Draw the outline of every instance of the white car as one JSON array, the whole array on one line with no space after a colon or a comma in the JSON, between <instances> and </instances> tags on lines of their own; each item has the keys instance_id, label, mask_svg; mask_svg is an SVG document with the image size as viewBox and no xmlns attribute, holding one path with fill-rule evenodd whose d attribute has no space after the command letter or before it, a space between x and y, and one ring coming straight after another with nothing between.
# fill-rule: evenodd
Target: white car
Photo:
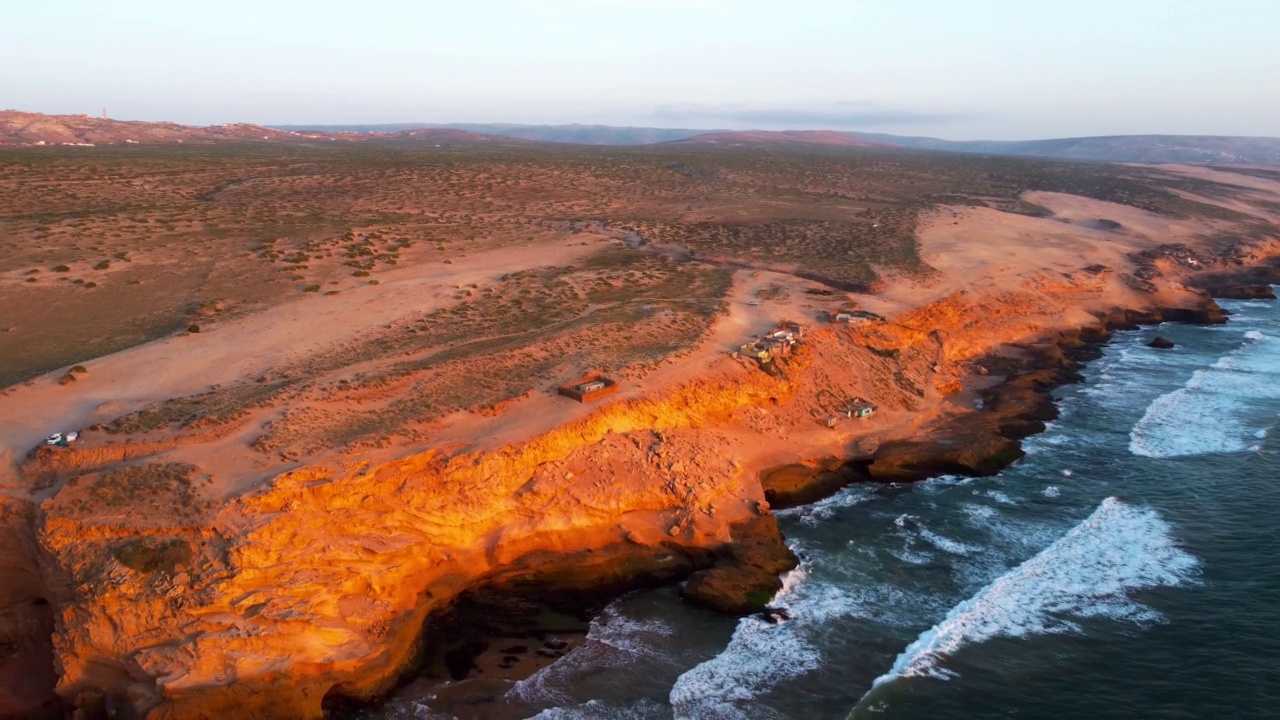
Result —
<instances>
[{"instance_id":1,"label":"white car","mask_svg":"<svg viewBox=\"0 0 1280 720\"><path fill-rule=\"evenodd\" d=\"M56 433L47 437L45 442L49 445L55 445L62 441L63 438L62 433Z\"/></svg>"},{"instance_id":2,"label":"white car","mask_svg":"<svg viewBox=\"0 0 1280 720\"><path fill-rule=\"evenodd\" d=\"M69 442L74 442L78 440L78 431L70 431L65 434L65 439Z\"/></svg>"}]
</instances>

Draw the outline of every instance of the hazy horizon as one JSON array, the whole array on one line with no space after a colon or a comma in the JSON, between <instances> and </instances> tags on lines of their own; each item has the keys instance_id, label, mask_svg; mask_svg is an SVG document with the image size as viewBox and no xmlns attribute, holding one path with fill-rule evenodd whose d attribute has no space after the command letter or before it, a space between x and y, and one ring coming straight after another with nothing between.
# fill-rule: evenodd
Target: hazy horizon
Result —
<instances>
[{"instance_id":1,"label":"hazy horizon","mask_svg":"<svg viewBox=\"0 0 1280 720\"><path fill-rule=\"evenodd\" d=\"M0 53L0 104L28 111L96 115L104 108L115 119L168 120L189 124L329 125L423 123L571 124L731 130L847 130L962 140L1005 140L1135 134L1280 136L1280 57L1269 50L1280 9L1259 0L1041 3L1033 7L992 0L952 4L931 0L912 3L811 1L787 4L722 0L569 0L533 6L502 0L439 8L399 1L375 0L352 12L334 4L286 2L263 5L231 0L212 13L145 0L109 4L81 3L51 9L29 4L7 12L12 39Z\"/></svg>"}]
</instances>

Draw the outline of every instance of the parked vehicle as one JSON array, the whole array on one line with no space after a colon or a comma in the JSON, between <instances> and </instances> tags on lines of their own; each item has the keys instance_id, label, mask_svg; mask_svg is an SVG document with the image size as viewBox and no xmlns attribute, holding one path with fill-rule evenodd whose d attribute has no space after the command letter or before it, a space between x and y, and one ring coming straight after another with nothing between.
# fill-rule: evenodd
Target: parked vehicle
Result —
<instances>
[{"instance_id":1,"label":"parked vehicle","mask_svg":"<svg viewBox=\"0 0 1280 720\"><path fill-rule=\"evenodd\" d=\"M47 445L56 445L63 441L63 437L62 433L56 433L47 437L45 441Z\"/></svg>"},{"instance_id":2,"label":"parked vehicle","mask_svg":"<svg viewBox=\"0 0 1280 720\"><path fill-rule=\"evenodd\" d=\"M74 442L78 440L78 431L70 431L65 434L65 440L68 442Z\"/></svg>"}]
</instances>

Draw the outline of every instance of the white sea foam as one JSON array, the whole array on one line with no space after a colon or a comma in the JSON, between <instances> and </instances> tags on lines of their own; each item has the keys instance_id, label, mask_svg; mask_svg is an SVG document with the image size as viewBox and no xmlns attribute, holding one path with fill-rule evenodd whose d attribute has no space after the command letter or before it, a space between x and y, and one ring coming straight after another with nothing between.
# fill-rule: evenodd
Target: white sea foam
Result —
<instances>
[{"instance_id":1,"label":"white sea foam","mask_svg":"<svg viewBox=\"0 0 1280 720\"><path fill-rule=\"evenodd\" d=\"M670 717L669 709L664 705L653 701L643 700L625 707L610 706L596 699L579 705L557 707L544 710L527 720L646 720Z\"/></svg>"},{"instance_id":2,"label":"white sea foam","mask_svg":"<svg viewBox=\"0 0 1280 720\"><path fill-rule=\"evenodd\" d=\"M901 549L892 549L886 550L889 554L905 563L913 565L924 565L928 564L934 560L934 556L931 554L917 551L909 547Z\"/></svg>"},{"instance_id":3,"label":"white sea foam","mask_svg":"<svg viewBox=\"0 0 1280 720\"><path fill-rule=\"evenodd\" d=\"M1003 505L1014 505L1017 503L1010 496L1003 492L998 490L989 490L984 494L988 497Z\"/></svg>"},{"instance_id":4,"label":"white sea foam","mask_svg":"<svg viewBox=\"0 0 1280 720\"><path fill-rule=\"evenodd\" d=\"M591 623L584 643L549 665L513 685L507 692L507 697L522 703L555 703L561 705L571 705L574 699L566 693L574 684L575 677L582 672L623 666L644 658L667 660L662 651L667 639L675 632L671 626L659 620L639 620L622 614L613 606L609 606Z\"/></svg>"},{"instance_id":5,"label":"white sea foam","mask_svg":"<svg viewBox=\"0 0 1280 720\"><path fill-rule=\"evenodd\" d=\"M1280 399L1280 346L1275 339L1256 331L1245 333L1246 343L1209 367L1195 371L1184 387L1159 397L1152 402L1130 433L1130 451L1137 455L1158 458L1244 451L1257 448L1254 442L1259 428L1245 426L1241 414L1255 399Z\"/></svg>"},{"instance_id":6,"label":"white sea foam","mask_svg":"<svg viewBox=\"0 0 1280 720\"><path fill-rule=\"evenodd\" d=\"M1164 620L1155 610L1130 600L1127 593L1144 588L1181 585L1193 576L1199 565L1197 559L1177 547L1167 524L1154 511L1107 498L1093 514L1035 556L992 582L971 598L952 608L940 622L922 635L900 654L891 670L876 681L877 685L905 676L949 677L955 674L943 666L943 660L965 646L993 638L1080 631L1079 625L1071 619L1104 618L1146 624Z\"/></svg>"},{"instance_id":7,"label":"white sea foam","mask_svg":"<svg viewBox=\"0 0 1280 720\"><path fill-rule=\"evenodd\" d=\"M1045 497L1052 498L1056 498L1060 496L1061 492L1059 487L1051 485L1046 487L1045 487L1042 493Z\"/></svg>"},{"instance_id":8,"label":"white sea foam","mask_svg":"<svg viewBox=\"0 0 1280 720\"><path fill-rule=\"evenodd\" d=\"M816 670L823 664L819 647L832 622L839 618L856 617L898 624L904 622L893 614L911 603L928 602L886 585L848 590L830 583L813 580L802 564L800 572L784 579L784 587L770 604L787 607L791 618L775 625L757 617L744 618L739 623L728 645L721 654L692 668L679 677L670 692L669 701L676 718L751 719L773 717L772 713L757 702L756 698L778 683Z\"/></svg>"},{"instance_id":9,"label":"white sea foam","mask_svg":"<svg viewBox=\"0 0 1280 720\"><path fill-rule=\"evenodd\" d=\"M959 542L941 535L921 525L918 531L921 537L936 548L945 552L955 555L968 555L978 550L978 548Z\"/></svg>"},{"instance_id":10,"label":"white sea foam","mask_svg":"<svg viewBox=\"0 0 1280 720\"><path fill-rule=\"evenodd\" d=\"M959 507L970 522L978 526L983 527L988 526L997 513L996 509L986 505L972 504L964 504Z\"/></svg>"},{"instance_id":11,"label":"white sea foam","mask_svg":"<svg viewBox=\"0 0 1280 720\"><path fill-rule=\"evenodd\" d=\"M781 510L774 513L780 517L795 518L807 525L816 525L830 518L840 509L854 506L874 497L875 488L868 485L853 485L842 490L832 496L814 504Z\"/></svg>"}]
</instances>

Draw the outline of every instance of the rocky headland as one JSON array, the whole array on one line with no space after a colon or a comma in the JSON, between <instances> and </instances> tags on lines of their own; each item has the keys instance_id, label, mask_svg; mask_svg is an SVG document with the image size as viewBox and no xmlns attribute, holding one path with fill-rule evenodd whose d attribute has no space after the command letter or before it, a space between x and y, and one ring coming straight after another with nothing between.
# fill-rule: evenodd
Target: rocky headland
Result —
<instances>
[{"instance_id":1,"label":"rocky headland","mask_svg":"<svg viewBox=\"0 0 1280 720\"><path fill-rule=\"evenodd\" d=\"M911 482L943 473L993 475L1022 456L1020 441L1056 417L1052 388L1078 380L1080 364L1095 356L1111 332L1164 321L1219 323L1227 320L1209 293L1194 284L1204 273L1220 272L1230 285L1244 268L1271 262L1280 242L1270 237L1238 249L1232 260L1197 259L1197 266L1151 260L1160 271L1134 281L1141 262L1102 246L1086 259L1068 242L1048 256L1042 248L1025 254L1019 264L958 265L927 282L902 280L865 302L888 319L859 325L823 324L809 317L798 349L770 373L717 349L718 361L687 377L605 403L580 417L500 447L306 459L221 504L208 500L204 488L215 482L204 468L167 457L173 442L101 438L63 452L41 448L21 461L22 493L5 494L0 537L9 576L26 590L4 595L3 629L23 666L5 665L5 681L53 682L38 658L52 658L57 685L50 688L45 708L76 707L82 717L206 717L317 718L330 709L379 700L422 663L432 641L432 619L446 616L467 593L608 597L640 585L684 580L683 597L705 607L734 614L763 611L795 563L770 508L811 503L853 482ZM839 421L833 428L826 420L851 398L871 400L878 412L869 419ZM934 266L946 267L948 236L922 241ZM979 222L1007 222L1001 212L973 211Z\"/></svg>"}]
</instances>

